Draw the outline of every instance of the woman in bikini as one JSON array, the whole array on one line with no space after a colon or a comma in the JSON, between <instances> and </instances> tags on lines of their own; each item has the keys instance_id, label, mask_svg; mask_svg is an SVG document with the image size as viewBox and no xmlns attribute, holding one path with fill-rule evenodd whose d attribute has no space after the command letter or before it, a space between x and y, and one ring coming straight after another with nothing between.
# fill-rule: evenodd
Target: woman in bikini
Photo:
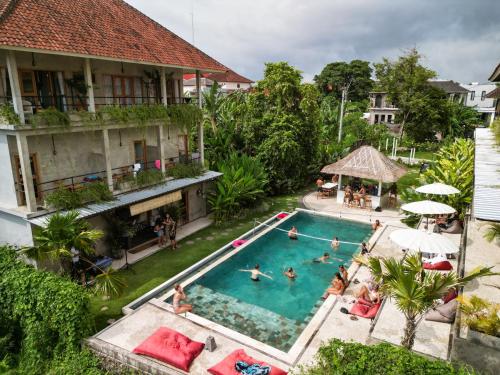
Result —
<instances>
[{"instance_id":1,"label":"woman in bikini","mask_svg":"<svg viewBox=\"0 0 500 375\"><path fill-rule=\"evenodd\" d=\"M296 227L294 226L292 226L288 233L288 237L292 240L297 240L298 238L298 232Z\"/></svg>"},{"instance_id":2,"label":"woman in bikini","mask_svg":"<svg viewBox=\"0 0 500 375\"><path fill-rule=\"evenodd\" d=\"M374 284L376 283L369 282L367 285L363 285L360 290L357 294L356 296L359 300L360 297L371 304L376 304L380 302L380 294L378 290L378 285Z\"/></svg>"},{"instance_id":3,"label":"woman in bikini","mask_svg":"<svg viewBox=\"0 0 500 375\"><path fill-rule=\"evenodd\" d=\"M344 292L345 286L345 282L340 274L340 273L337 272L332 282L331 287L327 289L327 293L333 295L340 295Z\"/></svg>"},{"instance_id":4,"label":"woman in bikini","mask_svg":"<svg viewBox=\"0 0 500 375\"><path fill-rule=\"evenodd\" d=\"M338 237L334 237L334 238L331 243L331 245L332 249L337 250L339 248L340 244Z\"/></svg>"},{"instance_id":5,"label":"woman in bikini","mask_svg":"<svg viewBox=\"0 0 500 375\"><path fill-rule=\"evenodd\" d=\"M256 282L260 281L259 275L260 276L266 277L272 280L272 277L260 271L260 265L258 264L256 264L254 268L249 270L241 269L238 271L245 272L250 272L251 274L251 280Z\"/></svg>"},{"instance_id":6,"label":"woman in bikini","mask_svg":"<svg viewBox=\"0 0 500 375\"><path fill-rule=\"evenodd\" d=\"M375 221L376 222L372 224L372 228L374 231L381 227L382 227L382 225L378 219Z\"/></svg>"},{"instance_id":7,"label":"woman in bikini","mask_svg":"<svg viewBox=\"0 0 500 375\"><path fill-rule=\"evenodd\" d=\"M176 284L174 290L175 288L175 293L173 299L173 307L174 311L176 314L180 314L188 312L191 312L193 308L191 304L181 304L181 301L186 299L186 296L182 287L180 284Z\"/></svg>"}]
</instances>

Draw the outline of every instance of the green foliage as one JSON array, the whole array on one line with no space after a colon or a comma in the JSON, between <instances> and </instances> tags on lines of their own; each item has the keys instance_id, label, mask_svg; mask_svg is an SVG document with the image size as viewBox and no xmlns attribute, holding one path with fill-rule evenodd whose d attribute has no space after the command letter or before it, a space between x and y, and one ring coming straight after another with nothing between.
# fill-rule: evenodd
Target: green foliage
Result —
<instances>
[{"instance_id":1,"label":"green foliage","mask_svg":"<svg viewBox=\"0 0 500 375\"><path fill-rule=\"evenodd\" d=\"M14 249L3 246L0 250L0 299L2 303L2 312L16 325L22 329L21 339L18 347L11 350L19 355L19 372L29 374L46 374L51 361L70 352L79 352L81 340L91 334L92 330L91 316L89 312L89 296L86 291L69 280L56 275L51 272L39 271L18 260Z\"/></svg>"},{"instance_id":2,"label":"green foliage","mask_svg":"<svg viewBox=\"0 0 500 375\"><path fill-rule=\"evenodd\" d=\"M347 343L338 339L334 339L319 348L316 358L316 363L308 367L304 367L293 374L308 375L357 375L361 374L370 375L430 374L437 375L458 375L475 374L474 370L464 367L454 366L450 363L439 360L431 360L407 350L385 343L368 346L354 342Z\"/></svg>"},{"instance_id":3,"label":"green foliage","mask_svg":"<svg viewBox=\"0 0 500 375\"><path fill-rule=\"evenodd\" d=\"M485 238L488 242L492 242L497 239L500 239L500 224L490 224L484 236Z\"/></svg>"},{"instance_id":4,"label":"green foliage","mask_svg":"<svg viewBox=\"0 0 500 375\"><path fill-rule=\"evenodd\" d=\"M77 351L69 352L51 362L50 367L46 374L49 375L102 375L111 374L106 371L102 370L99 360L96 356L87 349L84 349L79 352Z\"/></svg>"},{"instance_id":5,"label":"green foliage","mask_svg":"<svg viewBox=\"0 0 500 375\"><path fill-rule=\"evenodd\" d=\"M443 146L436 154L436 161L430 165L429 169L424 172L420 177L419 181L420 185L428 184L438 182L453 186L460 190L460 193L446 196L433 196L432 199L449 205L456 209L462 219L468 205L472 202L473 186L474 148L474 144L472 140L458 139L454 142ZM415 192L413 188L409 188L401 192L402 201L409 202L425 199L423 195Z\"/></svg>"},{"instance_id":6,"label":"green foliage","mask_svg":"<svg viewBox=\"0 0 500 375\"><path fill-rule=\"evenodd\" d=\"M327 64L323 69L320 74L315 76L314 80L322 94L333 96L339 100L341 99L342 88L349 85L347 97L349 100L360 101L368 98L368 95L373 86L373 82L371 78L372 70L368 61L357 60L353 60L349 63L345 62L335 62Z\"/></svg>"},{"instance_id":7,"label":"green foliage","mask_svg":"<svg viewBox=\"0 0 500 375\"><path fill-rule=\"evenodd\" d=\"M3 121L2 122L6 124L15 125L20 125L20 121L19 117L15 112L13 106L9 104L1 104L0 107L0 117Z\"/></svg>"},{"instance_id":8,"label":"green foliage","mask_svg":"<svg viewBox=\"0 0 500 375\"><path fill-rule=\"evenodd\" d=\"M490 335L500 337L500 304L491 302L474 295L469 298L462 295L458 299L462 313L463 321L462 319L462 324L468 326L470 329Z\"/></svg>"},{"instance_id":9,"label":"green foliage","mask_svg":"<svg viewBox=\"0 0 500 375\"><path fill-rule=\"evenodd\" d=\"M496 141L497 145L500 145L500 119L496 119L491 125L491 128L495 136Z\"/></svg>"},{"instance_id":10,"label":"green foliage","mask_svg":"<svg viewBox=\"0 0 500 375\"><path fill-rule=\"evenodd\" d=\"M438 120L438 111L433 107L434 99L430 98L428 94L438 95L439 91L431 90L427 80L435 77L436 73L420 64L421 56L416 49L411 49L406 55L402 56L396 61L392 62L385 58L382 63L374 64L376 76L379 81L379 89L386 91L390 100L395 104L398 109L396 116L396 122L401 124L402 128L402 134L404 134L405 126L409 123L413 130L422 130L425 134L422 138L428 137L428 129L417 121L423 121L428 126L431 122L434 128L435 121ZM431 113L427 113L430 109Z\"/></svg>"},{"instance_id":11,"label":"green foliage","mask_svg":"<svg viewBox=\"0 0 500 375\"><path fill-rule=\"evenodd\" d=\"M50 108L46 109L40 110L30 119L34 127L41 126L57 126L68 127L70 124L70 120L68 114L60 111L55 108Z\"/></svg>"},{"instance_id":12,"label":"green foliage","mask_svg":"<svg viewBox=\"0 0 500 375\"><path fill-rule=\"evenodd\" d=\"M137 173L135 177L135 184L139 187L149 186L150 185L157 184L163 181L165 177L163 173L159 170L155 169L150 169L146 170L143 170Z\"/></svg>"},{"instance_id":13,"label":"green foliage","mask_svg":"<svg viewBox=\"0 0 500 375\"><path fill-rule=\"evenodd\" d=\"M417 326L419 322L430 308L434 306L437 300L447 293L449 289L464 285L478 277L494 275L491 271L492 267L477 268L464 278L459 277L456 272L442 273L438 271L432 271L424 270L420 253L408 255L403 259L371 257L367 259L359 256L356 260L367 266L375 281L381 286L380 290L382 294L392 299L406 318L406 324L401 345L408 349L413 347Z\"/></svg>"},{"instance_id":14,"label":"green foliage","mask_svg":"<svg viewBox=\"0 0 500 375\"><path fill-rule=\"evenodd\" d=\"M191 104L182 104L180 105L171 105L167 107L167 111L171 124L179 128L183 128L188 131L201 122L203 115L202 111L198 106Z\"/></svg>"},{"instance_id":15,"label":"green foliage","mask_svg":"<svg viewBox=\"0 0 500 375\"><path fill-rule=\"evenodd\" d=\"M59 210L69 210L78 208L90 203L97 203L114 200L114 198L106 183L101 182L85 183L80 189L75 190L71 190L63 186L45 196L45 203L50 207Z\"/></svg>"},{"instance_id":16,"label":"green foliage","mask_svg":"<svg viewBox=\"0 0 500 375\"><path fill-rule=\"evenodd\" d=\"M220 109L224 102L222 94L218 83L215 80L213 84L208 92L203 92L203 110L206 119L209 123L214 133L216 132L217 124L217 119Z\"/></svg>"},{"instance_id":17,"label":"green foliage","mask_svg":"<svg viewBox=\"0 0 500 375\"><path fill-rule=\"evenodd\" d=\"M461 137L467 137L472 138L474 130L482 121L479 114L475 109L453 101L447 101L448 111L448 120L449 126L448 131L444 133L445 136L454 138Z\"/></svg>"},{"instance_id":18,"label":"green foliage","mask_svg":"<svg viewBox=\"0 0 500 375\"><path fill-rule=\"evenodd\" d=\"M203 172L203 168L200 164L193 162L188 163L176 163L173 167L169 167L166 171L167 176L172 177L176 179L183 178L192 178L200 176Z\"/></svg>"},{"instance_id":19,"label":"green foliage","mask_svg":"<svg viewBox=\"0 0 500 375\"><path fill-rule=\"evenodd\" d=\"M224 174L217 181L215 185L215 191L211 192L208 199L214 213L216 223L221 223L232 218L237 216L242 208L247 208L254 204L260 198L264 197L265 188L268 182L266 174L262 165L259 161L249 156L233 154L227 161L219 163L218 170Z\"/></svg>"}]
</instances>

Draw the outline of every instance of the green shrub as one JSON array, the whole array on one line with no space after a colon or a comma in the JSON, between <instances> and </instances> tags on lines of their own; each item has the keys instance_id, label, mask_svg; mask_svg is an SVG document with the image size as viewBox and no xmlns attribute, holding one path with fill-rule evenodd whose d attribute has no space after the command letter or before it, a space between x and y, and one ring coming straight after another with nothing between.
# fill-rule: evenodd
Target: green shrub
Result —
<instances>
[{"instance_id":1,"label":"green shrub","mask_svg":"<svg viewBox=\"0 0 500 375\"><path fill-rule=\"evenodd\" d=\"M19 374L46 374L50 363L53 359L62 357L67 353L79 353L82 340L92 333L92 318L89 308L89 295L82 287L77 285L70 280L59 276L51 272L37 270L18 260L14 249L3 245L0 249L0 301L2 301L2 314L9 317L10 323L21 328L20 340L15 348L11 348L10 352L18 355Z\"/></svg>"},{"instance_id":2,"label":"green shrub","mask_svg":"<svg viewBox=\"0 0 500 375\"><path fill-rule=\"evenodd\" d=\"M203 173L203 169L201 165L196 163L189 163L185 164L183 163L179 163L174 166L167 169L166 174L171 177L178 179L179 178L191 178L199 176Z\"/></svg>"},{"instance_id":3,"label":"green shrub","mask_svg":"<svg viewBox=\"0 0 500 375\"><path fill-rule=\"evenodd\" d=\"M0 107L0 118L3 119L3 122L10 125L19 125L20 121L19 117L15 112L13 106L9 104L1 104Z\"/></svg>"},{"instance_id":4,"label":"green shrub","mask_svg":"<svg viewBox=\"0 0 500 375\"><path fill-rule=\"evenodd\" d=\"M109 373L101 369L99 360L93 353L86 349L79 352L70 352L61 357L56 359L50 364L50 368L47 373L47 375L104 375Z\"/></svg>"},{"instance_id":5,"label":"green shrub","mask_svg":"<svg viewBox=\"0 0 500 375\"><path fill-rule=\"evenodd\" d=\"M262 164L257 159L244 155L233 154L228 160L220 163L217 169L223 174L217 181L215 185L215 191L211 192L208 199L214 213L216 224L237 216L242 208L249 207L265 195L265 190L268 183L267 175Z\"/></svg>"},{"instance_id":6,"label":"green shrub","mask_svg":"<svg viewBox=\"0 0 500 375\"><path fill-rule=\"evenodd\" d=\"M106 183L100 182L94 182L83 185L82 189L71 190L66 187L61 187L45 196L45 203L51 208L59 210L70 210L78 208L89 203L98 203L113 200L113 195Z\"/></svg>"},{"instance_id":7,"label":"green shrub","mask_svg":"<svg viewBox=\"0 0 500 375\"><path fill-rule=\"evenodd\" d=\"M402 348L385 343L371 346L367 346L359 343L348 343L334 338L328 343L320 348L316 356L316 363L308 367L301 368L297 374L304 375L357 375L361 374L368 375L391 375L412 374L455 375L476 374L473 370L463 367L455 367L450 363L439 360L431 360Z\"/></svg>"},{"instance_id":8,"label":"green shrub","mask_svg":"<svg viewBox=\"0 0 500 375\"><path fill-rule=\"evenodd\" d=\"M144 170L137 173L134 180L135 180L135 185L139 187L142 187L159 183L163 181L165 177L163 173L159 170L153 169L147 169L149 170Z\"/></svg>"},{"instance_id":9,"label":"green shrub","mask_svg":"<svg viewBox=\"0 0 500 375\"><path fill-rule=\"evenodd\" d=\"M31 121L34 126L61 126L66 127L70 125L70 120L68 114L60 111L54 108L50 108L46 109L40 110L32 117Z\"/></svg>"}]
</instances>

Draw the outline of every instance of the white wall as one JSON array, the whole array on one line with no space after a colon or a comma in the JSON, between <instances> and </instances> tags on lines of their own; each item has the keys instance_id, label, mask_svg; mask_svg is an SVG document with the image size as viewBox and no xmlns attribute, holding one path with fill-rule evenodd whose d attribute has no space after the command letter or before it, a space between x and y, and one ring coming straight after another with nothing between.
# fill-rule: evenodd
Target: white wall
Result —
<instances>
[{"instance_id":1,"label":"white wall","mask_svg":"<svg viewBox=\"0 0 500 375\"><path fill-rule=\"evenodd\" d=\"M23 218L0 210L0 244L9 244L17 246L32 246L33 242L31 228L31 224Z\"/></svg>"},{"instance_id":2,"label":"white wall","mask_svg":"<svg viewBox=\"0 0 500 375\"><path fill-rule=\"evenodd\" d=\"M9 143L9 139L15 137L10 137L5 134L0 134L0 180L1 178L0 187L0 205L4 207L17 207L17 200L15 188L14 172L12 166L12 160L10 156Z\"/></svg>"},{"instance_id":3,"label":"white wall","mask_svg":"<svg viewBox=\"0 0 500 375\"><path fill-rule=\"evenodd\" d=\"M489 108L494 108L495 103L495 99L486 98L483 100L481 100L481 95L483 91L487 94L492 91L496 88L496 84L461 84L461 86L470 91L467 96L466 102L466 106L470 107ZM474 99L472 99L472 92L474 92Z\"/></svg>"}]
</instances>

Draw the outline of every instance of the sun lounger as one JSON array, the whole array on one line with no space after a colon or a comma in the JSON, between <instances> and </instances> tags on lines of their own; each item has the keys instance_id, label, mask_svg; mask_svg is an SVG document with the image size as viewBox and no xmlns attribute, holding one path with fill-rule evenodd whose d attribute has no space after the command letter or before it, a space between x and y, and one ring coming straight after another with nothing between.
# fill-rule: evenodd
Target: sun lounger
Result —
<instances>
[{"instance_id":1,"label":"sun lounger","mask_svg":"<svg viewBox=\"0 0 500 375\"><path fill-rule=\"evenodd\" d=\"M452 265L449 261L445 260L446 261L441 261L432 263L426 262L423 263L423 268L427 270L433 270L448 271L453 270L453 266Z\"/></svg>"},{"instance_id":2,"label":"sun lounger","mask_svg":"<svg viewBox=\"0 0 500 375\"><path fill-rule=\"evenodd\" d=\"M270 366L271 372L270 370L269 375L285 375L288 373L283 370L274 366L271 366L264 362L259 361L247 355L243 349L240 349L233 352L220 362L207 370L210 374L215 375L241 375L241 372L238 372L235 367L237 362L244 362L248 364L257 364L261 366Z\"/></svg>"},{"instance_id":3,"label":"sun lounger","mask_svg":"<svg viewBox=\"0 0 500 375\"><path fill-rule=\"evenodd\" d=\"M200 354L204 347L204 343L196 342L184 335L174 330L165 327L161 327L133 350L133 353L143 355L157 359L182 370L188 372L191 364L196 357Z\"/></svg>"},{"instance_id":4,"label":"sun lounger","mask_svg":"<svg viewBox=\"0 0 500 375\"><path fill-rule=\"evenodd\" d=\"M377 314L378 310L380 309L381 303L373 304L361 298L353 305L349 313L351 314L370 319L374 319Z\"/></svg>"}]
</instances>

